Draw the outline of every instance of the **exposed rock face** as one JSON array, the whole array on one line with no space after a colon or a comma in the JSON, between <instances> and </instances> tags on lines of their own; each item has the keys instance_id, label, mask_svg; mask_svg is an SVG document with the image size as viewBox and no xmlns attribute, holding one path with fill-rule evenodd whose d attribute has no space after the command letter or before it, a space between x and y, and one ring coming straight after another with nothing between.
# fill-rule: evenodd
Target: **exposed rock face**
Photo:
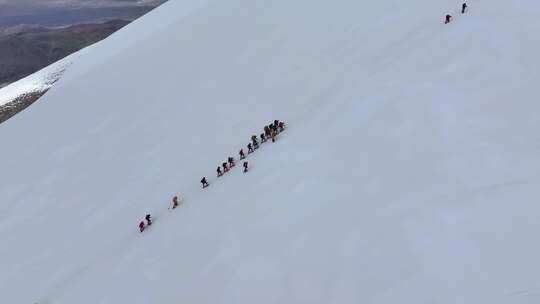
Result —
<instances>
[{"instance_id":1,"label":"exposed rock face","mask_svg":"<svg viewBox=\"0 0 540 304\"><path fill-rule=\"evenodd\" d=\"M36 101L43 95L47 92L46 90L44 91L27 93L20 96L13 101L1 106L0 107L0 124L4 122Z\"/></svg>"}]
</instances>

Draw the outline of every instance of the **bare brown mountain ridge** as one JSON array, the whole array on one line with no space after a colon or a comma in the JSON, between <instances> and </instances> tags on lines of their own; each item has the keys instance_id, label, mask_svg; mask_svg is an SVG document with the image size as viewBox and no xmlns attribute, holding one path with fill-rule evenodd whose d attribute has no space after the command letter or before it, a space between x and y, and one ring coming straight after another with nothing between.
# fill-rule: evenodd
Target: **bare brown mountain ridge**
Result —
<instances>
[{"instance_id":1,"label":"bare brown mountain ridge","mask_svg":"<svg viewBox=\"0 0 540 304\"><path fill-rule=\"evenodd\" d=\"M129 21L123 20L114 20L105 23L89 24L83 24L60 28L53 29L47 28L33 28L12 34L0 36L0 84L11 83L31 74L85 47L103 39L129 23Z\"/></svg>"}]
</instances>

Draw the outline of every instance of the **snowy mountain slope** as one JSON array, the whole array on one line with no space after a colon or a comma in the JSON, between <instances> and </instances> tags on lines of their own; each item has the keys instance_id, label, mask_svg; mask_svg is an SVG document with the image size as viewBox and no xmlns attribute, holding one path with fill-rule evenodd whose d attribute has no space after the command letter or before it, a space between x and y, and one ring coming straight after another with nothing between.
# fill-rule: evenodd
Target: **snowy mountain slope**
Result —
<instances>
[{"instance_id":1,"label":"snowy mountain slope","mask_svg":"<svg viewBox=\"0 0 540 304\"><path fill-rule=\"evenodd\" d=\"M82 54L43 100L0 126L2 169L0 176L0 269L0 293L11 303L443 303L537 303L539 298L536 236L540 170L536 86L539 76L537 32L540 5L532 1L474 1L467 16L458 16L459 3L452 1L378 1L367 4L356 1L186 1L171 1ZM249 136L274 119L284 119L290 126L275 144L268 143L249 158L251 172L242 175L239 168L219 179L214 178L215 167L247 143ZM155 216L155 224L141 235L136 224L149 211ZM167 210L171 196L179 192L183 202L178 210ZM445 27L440 20L447 11L456 15L453 23ZM211 186L203 191L198 182L203 175L210 177Z\"/></svg>"}]
</instances>

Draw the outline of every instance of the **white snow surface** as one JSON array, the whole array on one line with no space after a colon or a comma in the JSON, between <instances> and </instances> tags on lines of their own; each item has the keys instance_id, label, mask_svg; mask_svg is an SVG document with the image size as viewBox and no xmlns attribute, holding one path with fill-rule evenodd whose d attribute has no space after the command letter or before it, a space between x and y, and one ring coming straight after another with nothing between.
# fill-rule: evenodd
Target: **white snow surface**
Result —
<instances>
[{"instance_id":1,"label":"white snow surface","mask_svg":"<svg viewBox=\"0 0 540 304\"><path fill-rule=\"evenodd\" d=\"M42 100L0 126L2 169L0 175L0 293L3 303L71 304L164 303L540 303L540 246L538 242L540 182L540 121L538 112L540 1L475 0L466 15L459 14L460 2L447 0L374 1L340 0L240 0L218 1L172 0L83 53ZM251 170L244 175L238 167L220 179L214 178L217 165L247 144L249 137L275 118L287 121L288 127L275 144L266 143L248 158ZM141 235L136 226L146 213L152 213L156 222ZM181 207L169 211L170 198L179 193ZM211 186L203 191L198 180L208 175ZM446 12L455 16L450 25L441 24Z\"/></svg>"}]
</instances>

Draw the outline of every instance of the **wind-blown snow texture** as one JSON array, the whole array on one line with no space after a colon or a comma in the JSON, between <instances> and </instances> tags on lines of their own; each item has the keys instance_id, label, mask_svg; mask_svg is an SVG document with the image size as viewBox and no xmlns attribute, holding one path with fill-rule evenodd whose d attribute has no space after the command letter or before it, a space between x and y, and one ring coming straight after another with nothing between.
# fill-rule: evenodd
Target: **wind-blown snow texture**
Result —
<instances>
[{"instance_id":1,"label":"wind-blown snow texture","mask_svg":"<svg viewBox=\"0 0 540 304\"><path fill-rule=\"evenodd\" d=\"M274 0L176 1L169 2L81 54L43 100L0 126L2 170L0 176L0 293L5 303L212 303L538 303L540 299L540 246L537 239L540 186L540 146L538 110L540 3L536 1L475 0L466 16L458 14L461 2L447 0L375 1ZM215 167L246 144L251 134L273 119L284 119L290 127L275 144L266 144L250 158L251 171L244 175L239 168L219 179L214 178ZM155 216L155 224L141 235L136 224L148 211ZM167 210L172 196L180 192L182 205L174 211ZM210 177L211 187L201 191L199 181L204 174ZM450 11L455 21L445 27L442 19Z\"/></svg>"},{"instance_id":2,"label":"wind-blown snow texture","mask_svg":"<svg viewBox=\"0 0 540 304\"><path fill-rule=\"evenodd\" d=\"M75 56L63 59L37 72L4 87L0 88L0 106L7 104L26 94L38 93L39 94L44 92L51 88L60 78Z\"/></svg>"}]
</instances>

